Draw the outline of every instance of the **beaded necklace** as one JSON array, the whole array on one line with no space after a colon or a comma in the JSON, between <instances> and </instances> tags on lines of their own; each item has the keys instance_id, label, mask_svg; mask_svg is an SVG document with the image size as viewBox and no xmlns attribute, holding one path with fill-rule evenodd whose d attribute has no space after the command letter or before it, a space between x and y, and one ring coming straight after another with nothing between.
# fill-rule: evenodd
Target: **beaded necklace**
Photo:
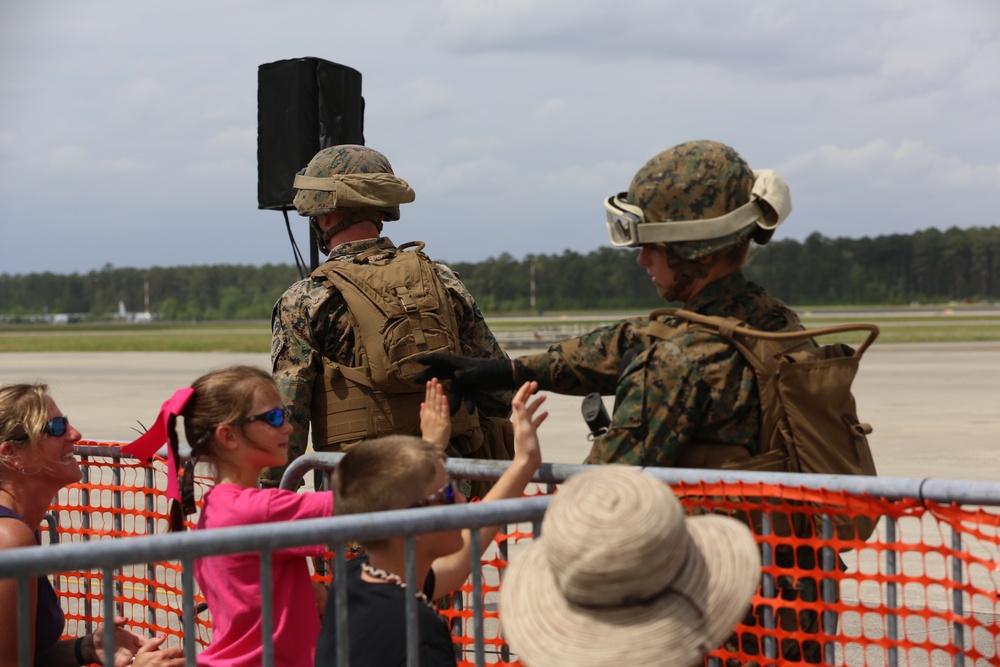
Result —
<instances>
[{"instance_id":1,"label":"beaded necklace","mask_svg":"<svg viewBox=\"0 0 1000 667\"><path fill-rule=\"evenodd\" d=\"M363 572L374 578L397 586L405 590L407 586L405 581L397 575L371 566L369 562L364 562L361 567ZM437 615L439 613L437 608L421 590L415 590L416 598Z\"/></svg>"}]
</instances>

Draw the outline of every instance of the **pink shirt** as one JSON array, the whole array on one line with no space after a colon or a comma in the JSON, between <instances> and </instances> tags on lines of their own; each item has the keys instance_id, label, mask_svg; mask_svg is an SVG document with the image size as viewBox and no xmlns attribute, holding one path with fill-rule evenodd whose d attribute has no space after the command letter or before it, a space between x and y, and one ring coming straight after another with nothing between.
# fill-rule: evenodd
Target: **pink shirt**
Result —
<instances>
[{"instance_id":1,"label":"pink shirt","mask_svg":"<svg viewBox=\"0 0 1000 667\"><path fill-rule=\"evenodd\" d=\"M260 563L258 553L246 553L195 559L194 575L205 597L212 616L212 643L197 656L197 665L215 667L258 666L262 661ZM320 623L306 557L324 555L326 547L319 545L275 551L272 556L274 665L312 667ZM231 484L218 484L207 493L196 529L217 528L330 516L334 513L332 492L300 493L276 489L246 488Z\"/></svg>"}]
</instances>

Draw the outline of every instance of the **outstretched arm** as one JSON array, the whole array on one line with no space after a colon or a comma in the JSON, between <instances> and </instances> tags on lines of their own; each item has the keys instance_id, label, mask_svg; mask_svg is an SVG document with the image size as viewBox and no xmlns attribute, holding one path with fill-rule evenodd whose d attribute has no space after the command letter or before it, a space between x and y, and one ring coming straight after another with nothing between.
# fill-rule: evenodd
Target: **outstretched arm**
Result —
<instances>
[{"instance_id":1,"label":"outstretched arm","mask_svg":"<svg viewBox=\"0 0 1000 667\"><path fill-rule=\"evenodd\" d=\"M476 397L481 391L510 389L514 387L511 361L505 357L498 359L480 359L444 352L436 352L418 356L416 361L428 367L414 374L413 381L420 383L432 378L451 381L448 392L450 410L452 414L456 413L464 402L468 412L474 412L476 405Z\"/></svg>"},{"instance_id":2,"label":"outstretched arm","mask_svg":"<svg viewBox=\"0 0 1000 667\"><path fill-rule=\"evenodd\" d=\"M482 502L519 497L542 462L537 430L549 413L538 411L546 396L539 396L529 401L529 397L537 390L537 382L526 382L516 393L512 403L515 438L515 456L509 467L486 496ZM436 559L432 565L435 576L435 598L451 593L463 584L471 572L471 532L466 529L463 533L463 548L455 553ZM479 529L481 549L485 551L498 531L500 526L487 526Z\"/></svg>"}]
</instances>

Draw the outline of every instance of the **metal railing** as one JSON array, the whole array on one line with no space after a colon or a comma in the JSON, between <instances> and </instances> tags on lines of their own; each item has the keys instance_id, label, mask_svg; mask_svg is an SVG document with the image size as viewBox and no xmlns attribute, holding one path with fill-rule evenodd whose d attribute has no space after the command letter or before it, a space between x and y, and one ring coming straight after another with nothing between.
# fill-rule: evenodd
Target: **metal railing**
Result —
<instances>
[{"instance_id":1,"label":"metal railing","mask_svg":"<svg viewBox=\"0 0 1000 667\"><path fill-rule=\"evenodd\" d=\"M104 580L103 592L114 591L113 571L121 566L177 560L182 564L182 627L187 665L195 665L194 623L195 611L193 565L196 558L257 551L261 556L263 665L273 665L271 586L271 556L276 550L316 544L332 545L337 571L343 571L348 542L406 536L407 581L415 575L414 536L422 533L516 523L531 522L538 536L549 495L484 503L391 511L370 515L356 515L155 536L25 548L0 552L0 577L18 579L18 645L21 665L29 665L28 612L29 579L55 572L79 570L100 570ZM1000 484L975 481L765 473L734 471L649 468L645 471L670 484L695 484L721 482L774 485L866 495L891 501L912 501L967 505L1000 506ZM894 640L900 636L899 616L891 611L899 608L899 556L906 548L900 543L895 520L885 525L886 562L885 606L887 638ZM968 629L955 617L964 614L962 562L955 560L948 572L953 586L950 609L943 616L953 619L950 652L953 665L964 665ZM472 543L472 605L475 665L484 665L483 626L483 584L479 566L481 545ZM349 666L347 631L346 581L335 577L332 588L338 631L338 667ZM296 460L286 473L281 486L293 489L308 470L332 471L341 454L309 454ZM447 465L450 475L475 479L496 479L508 465L503 462L451 459ZM543 464L533 481L543 484L557 484L592 466L565 464ZM414 593L406 595L408 665L417 665L417 601ZM116 596L105 594L102 602L103 618L115 617ZM832 572L835 552L828 548L819 569ZM777 647L764 636L763 655L777 659ZM828 635L836 634L836 619L824 616L823 623ZM957 552L963 548L960 533L952 531L951 548ZM888 649L888 664L900 664L901 655L892 647ZM109 647L114 645L113 627L105 627L104 644ZM774 596L773 583L765 579L762 592L765 597ZM833 665L832 644L826 646L826 661ZM769 558L768 544L762 544L766 566ZM829 536L833 528L826 522L822 531Z\"/></svg>"}]
</instances>

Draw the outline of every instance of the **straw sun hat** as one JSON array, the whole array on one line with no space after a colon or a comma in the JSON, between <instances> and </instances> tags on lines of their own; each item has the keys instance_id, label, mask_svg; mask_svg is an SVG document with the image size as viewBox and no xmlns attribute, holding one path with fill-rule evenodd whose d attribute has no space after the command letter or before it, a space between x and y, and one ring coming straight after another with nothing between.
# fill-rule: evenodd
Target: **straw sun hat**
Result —
<instances>
[{"instance_id":1,"label":"straw sun hat","mask_svg":"<svg viewBox=\"0 0 1000 667\"><path fill-rule=\"evenodd\" d=\"M578 474L562 485L550 504L543 522L543 534L512 559L501 586L500 620L510 646L527 667L574 667L666 665L682 667L698 663L704 654L720 646L746 612L760 579L760 555L749 528L732 518L716 515L688 517L669 487L652 476L633 468L606 466Z\"/></svg>"}]
</instances>

